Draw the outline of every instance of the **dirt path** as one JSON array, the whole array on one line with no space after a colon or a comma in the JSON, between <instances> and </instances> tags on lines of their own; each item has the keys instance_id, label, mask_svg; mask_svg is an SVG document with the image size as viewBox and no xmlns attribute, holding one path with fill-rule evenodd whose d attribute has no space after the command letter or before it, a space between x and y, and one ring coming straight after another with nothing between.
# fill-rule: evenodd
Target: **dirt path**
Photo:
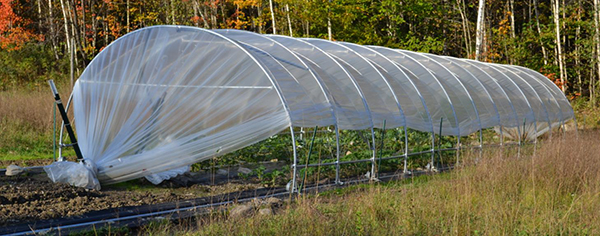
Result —
<instances>
[{"instance_id":1,"label":"dirt path","mask_svg":"<svg viewBox=\"0 0 600 236\"><path fill-rule=\"evenodd\" d=\"M135 180L111 186L103 186L103 190L99 191L82 189L63 184L56 184L51 182L44 172L36 174L30 173L20 176L0 176L0 226L39 220L75 216L91 211L127 206L134 206L174 201L258 188L263 186L258 183L243 183L233 180L217 185L205 185L194 181L186 187L181 187L181 181L168 181L158 186L153 185L144 179ZM195 178L206 178L205 176L193 175L184 176L185 182L189 182Z\"/></svg>"}]
</instances>

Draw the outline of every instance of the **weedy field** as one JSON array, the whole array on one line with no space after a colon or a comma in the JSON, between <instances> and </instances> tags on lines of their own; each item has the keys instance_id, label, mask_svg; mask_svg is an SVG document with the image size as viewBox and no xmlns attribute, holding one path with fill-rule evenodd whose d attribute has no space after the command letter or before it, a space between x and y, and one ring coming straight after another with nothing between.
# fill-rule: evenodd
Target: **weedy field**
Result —
<instances>
[{"instance_id":1,"label":"weedy field","mask_svg":"<svg viewBox=\"0 0 600 236\"><path fill-rule=\"evenodd\" d=\"M44 87L40 87L35 89L31 89L0 91L0 135L0 169L14 163L24 166L42 165L51 163L53 156L53 140L52 136L53 128L53 106L54 102L52 94L48 88ZM67 99L70 92L66 84L62 83L58 88L64 88L60 91ZM60 123L60 115L57 118Z\"/></svg>"},{"instance_id":2,"label":"weedy field","mask_svg":"<svg viewBox=\"0 0 600 236\"><path fill-rule=\"evenodd\" d=\"M226 213L216 213L208 217L176 224L166 222L152 225L141 230L139 234L161 235L165 234L186 235L416 235L564 235L600 235L600 147L599 143L600 133L596 131L578 133L569 133L564 137L544 141L535 153L524 154L519 157L502 149L487 149L480 159L478 153L464 154L465 164L453 171L437 175L423 176L396 182L358 186L326 192L313 196L304 196L294 203L286 206L274 215L266 216L257 215L246 218L232 218Z\"/></svg>"},{"instance_id":3,"label":"weedy field","mask_svg":"<svg viewBox=\"0 0 600 236\"><path fill-rule=\"evenodd\" d=\"M274 215L260 215L256 213L244 218L230 217L229 212L218 212L205 217L175 223L171 222L155 223L136 231L118 230L117 234L165 234L214 235L230 234L255 235L384 235L419 234L487 235L510 234L600 234L600 142L600 110L587 107L585 102L575 100L574 105L580 130L578 135L571 129L564 134L541 138L534 155L531 146L526 146L518 156L515 148L486 148L481 155L476 149L461 152L462 165L451 172L417 177L395 182L355 186L302 197L275 210ZM31 90L0 91L0 169L12 163L23 166L51 164L53 156L53 99L45 87ZM269 161L282 162L283 169L268 171L260 164L248 174L238 174L237 181L252 183L253 187L285 185L290 177L290 165L291 148L289 135L279 135L246 148L193 166L194 171L214 174L225 166ZM77 196L86 199L79 209L64 208L67 215L75 215L89 203L112 201L111 197L117 200L122 192L130 192L128 196L156 196L157 201L194 197L201 192L225 192L231 190L205 191L205 187L174 188L175 195L168 195L169 186L154 187L143 181L132 181L111 187L96 196ZM304 138L298 141L300 164L323 162L331 162L335 152L334 135L322 126L314 140L310 128L303 133ZM370 152L362 132L342 131L342 161L369 158ZM404 136L401 129L376 131L377 142L383 139L384 148L379 151L385 156L401 154ZM312 183L334 178L334 166L303 169L298 173ZM414 152L431 149L429 134L412 131L408 134L409 148ZM341 174L347 176L363 175L369 168L368 162L343 166ZM411 156L408 163L409 169L423 168L431 155ZM382 172L396 171L404 166L400 158L380 163ZM450 137L436 137L437 148L451 147L457 139ZM489 130L484 133L484 142L498 142L498 135ZM448 163L454 161L455 153L450 152L435 160ZM477 134L464 138L463 142L477 145ZM62 187L59 196L75 191L69 187ZM65 154L73 160L74 153L70 150ZM308 155L310 144L314 144L312 155ZM57 202L70 204L67 197ZM64 90L60 93L66 98L69 91ZM18 201L11 205L20 210ZM31 202L43 202L32 197ZM125 205L134 204L128 202L118 203ZM53 185L44 180L47 187ZM55 200L51 195L47 200Z\"/></svg>"}]
</instances>

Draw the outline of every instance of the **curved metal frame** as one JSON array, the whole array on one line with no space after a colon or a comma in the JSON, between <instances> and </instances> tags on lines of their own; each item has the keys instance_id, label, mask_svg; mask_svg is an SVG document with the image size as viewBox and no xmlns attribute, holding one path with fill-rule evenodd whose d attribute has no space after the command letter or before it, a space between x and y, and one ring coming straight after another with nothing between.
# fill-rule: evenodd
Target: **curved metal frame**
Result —
<instances>
[{"instance_id":1,"label":"curved metal frame","mask_svg":"<svg viewBox=\"0 0 600 236\"><path fill-rule=\"evenodd\" d=\"M364 107L365 105L365 110L369 116L369 120L371 125L372 140L373 144L372 146L373 152L373 156L375 156L375 150L374 146L375 142L374 135L374 126L370 110L367 103L366 102L364 95L354 80L354 79L346 69L335 59L329 54L320 48L308 42L293 38L289 38L295 40L299 42L304 42L304 43L309 45L318 50L323 54L325 55L331 60L346 74L353 84L357 90L357 91L361 97ZM297 162L294 162L293 169L294 169L294 173L292 186L295 187L296 168L297 170L296 163ZM339 158L338 159L338 164L336 168L338 171L339 174ZM296 152L294 152L294 155L296 155ZM336 127L337 129L337 124Z\"/></svg>"},{"instance_id":2,"label":"curved metal frame","mask_svg":"<svg viewBox=\"0 0 600 236\"><path fill-rule=\"evenodd\" d=\"M349 79L352 85L347 84L344 86L354 87L361 99L367 115L370 123L372 145L371 170L371 178L376 177L376 145L373 115L364 92L356 78L351 73L348 68L353 67L352 63L360 64L364 61L381 78L364 78L370 83L380 79L385 83L395 101L404 129L404 171L407 172L408 140L407 136L408 126L407 119L398 96L390 82L394 80L403 85L408 81L419 97L431 125L431 167L433 167L435 152L435 125L431 113L421 92L407 73L415 75L411 68L407 68L402 65L402 60L408 60L421 69L433 79L430 83L437 83L444 95L435 98L435 103L444 103L444 96L450 107L455 120L456 129L457 137L457 164L460 147L461 135L461 128L454 104L465 105L466 100L457 97L454 102L447 91L451 91L458 95L465 95L471 103L475 116L475 120L469 115L471 121L477 120L479 127L479 147L483 147L483 125L477 105L471 93L475 91L473 86L470 92L465 83L474 80L483 90L494 107L499 126L502 126L502 118L496 102L485 84L468 69L461 67L459 63L466 63L480 71L497 86L509 103L516 120L519 134L519 145L523 142L522 137L525 130L521 131L519 123L519 116L513 102L505 90L509 86L514 86L529 108L529 112L523 111L525 117L532 113L535 135L534 144L537 149L538 119L532 105L532 100L526 96L524 89L531 89L533 94L541 104L546 116L550 134L552 135L552 121L548 109L554 104L559 110L560 123L563 127L568 115L563 113L563 100L569 102L565 95L561 99L556 91L559 88L548 85L548 81L543 80L540 74L530 69L517 66L490 64L479 62L479 65L486 64L485 70L472 61L386 48L328 41L320 39L301 39L285 37L308 45L326 57L345 74L344 78L334 78L340 80ZM154 26L145 29L160 27L187 30L209 34L233 45L247 55L262 72L273 86L288 117L293 149L293 175L291 192L297 192L296 183L298 162L296 140L294 132L294 122L289 104L278 80L267 65L260 61L263 57L249 51L249 47L255 48L271 58L293 78L297 80L295 76L269 52L246 43L236 41L224 35L208 30L194 27L182 26ZM278 45L295 58L304 66L318 85L329 108L334 122L336 137L336 183L340 183L339 171L340 167L340 149L339 118L335 110L335 97L329 92L326 84L314 70L305 62L305 58L271 37L284 37L286 36L265 36L256 34L256 36ZM360 63L354 62L350 63L329 52L312 42L317 40L339 47L360 59ZM356 49L363 49L372 52L381 57L391 64L384 67L360 54ZM423 64L421 59L430 60L432 64L443 70L449 76L439 77ZM486 71L493 70L510 82L506 84L501 84ZM394 60L380 52L381 48L402 56L398 60ZM388 67L399 71L405 78L399 78L384 72ZM59 156L62 156L63 124L60 131L59 150ZM454 79L459 84L446 85L439 80L444 79ZM467 73L463 75L471 78L461 78L452 70L460 70ZM73 99L73 94L71 94L66 106L67 111ZM450 69L448 64L441 64L442 60L458 67ZM542 87L546 93L537 90L533 83ZM504 142L502 129L500 129L501 146ZM443 117L448 117L447 110L441 112ZM525 84L525 88L519 86L518 79ZM536 82L530 82L524 78L532 78ZM425 123L419 123L419 127L427 127ZM485 100L485 96L478 96L477 99ZM355 100L356 107L360 107L358 100ZM394 110L391 107L386 106L388 111ZM442 127L440 127L440 136L442 136ZM303 92L307 93L306 89L302 87ZM255 36L252 32L247 34ZM573 119L576 125L574 114Z\"/></svg>"},{"instance_id":3,"label":"curved metal frame","mask_svg":"<svg viewBox=\"0 0 600 236\"><path fill-rule=\"evenodd\" d=\"M397 52L415 63L419 65L435 80L442 90L447 99L452 110L453 115L455 120L458 137L458 142L460 142L460 126L458 122L458 118L455 111L454 106L446 90L443 85L439 82L438 78L426 67L420 62L409 55L405 53L400 50L394 50ZM432 141L432 147L431 164L431 168L433 168L434 164L434 160L435 152L434 154L435 146L434 141ZM432 140L436 139L435 138L435 132L432 132ZM432 120L432 127L434 126ZM441 132L439 135L442 136ZM409 70L411 69L406 68Z\"/></svg>"},{"instance_id":4,"label":"curved metal frame","mask_svg":"<svg viewBox=\"0 0 600 236\"><path fill-rule=\"evenodd\" d=\"M468 64L469 65L473 68L475 68L481 72L488 77L489 80L493 82L493 84L497 86L500 90L507 100L513 112L515 121L518 128L519 119L518 115L512 101L502 86L490 75L484 70L483 70L479 67L473 64L469 61L467 60L455 59L455 61ZM503 126L501 122L500 125L500 129L501 141L501 145L505 144L504 143L502 126ZM477 78L480 83L482 82ZM499 120L501 121L500 117ZM496 109L498 112L497 108ZM519 134L520 136L520 131Z\"/></svg>"},{"instance_id":5,"label":"curved metal frame","mask_svg":"<svg viewBox=\"0 0 600 236\"><path fill-rule=\"evenodd\" d=\"M392 64L404 77L412 86L417 93L421 101L430 122L432 131L434 130L433 123L429 110L427 106L421 93L409 76L406 75L405 71L400 68L397 63L396 63L381 53L371 48L378 48L374 46L368 47L364 46L364 48L380 56ZM407 173L408 143L408 139L407 132L408 130L406 124L406 117L405 119L404 136L405 140L404 161L404 168L403 173ZM393 79L400 80L397 78L393 77ZM376 64L378 63L372 62Z\"/></svg>"},{"instance_id":6,"label":"curved metal frame","mask_svg":"<svg viewBox=\"0 0 600 236\"><path fill-rule=\"evenodd\" d=\"M336 177L335 181L337 184L341 184L339 173L340 169L339 163L340 159L340 137L339 132L338 119L333 108L334 103L330 100L330 96L333 97L324 86L324 83L305 62L304 60L299 57L294 53L287 47L269 37L266 37L262 35L248 32L247 34L251 35L255 34L257 36L265 39L273 43L278 45L299 61L307 68L311 75L315 80L324 96L326 100L330 105L330 110L335 121L335 126L334 124L336 139ZM241 32L246 32L248 31L234 30Z\"/></svg>"},{"instance_id":7,"label":"curved metal frame","mask_svg":"<svg viewBox=\"0 0 600 236\"><path fill-rule=\"evenodd\" d=\"M455 62L451 60L446 57L441 57L437 56L435 57L446 61L457 67L458 69L462 70L468 74L472 79L474 81L476 81L479 86L483 89L492 105L496 114L496 118L497 116L499 126L501 126L501 117L497 108L496 104L494 100L487 89L480 80L476 77L468 70L462 67ZM483 143L483 136L482 132L481 121L480 122L480 145L478 146L482 147ZM501 131L501 135L502 137L502 133ZM458 75L457 78L459 78Z\"/></svg>"},{"instance_id":8,"label":"curved metal frame","mask_svg":"<svg viewBox=\"0 0 600 236\"><path fill-rule=\"evenodd\" d=\"M549 83L544 83L544 81L546 81L551 82L546 77L530 69L518 66L512 66L515 68L520 70L524 73L535 79L538 83L542 84L549 94L553 97L554 101L558 107L560 113L561 119L561 125L563 128L563 135L565 131L564 127L565 125L566 118L565 114L563 112L563 107L560 105L559 100L555 94L551 91L549 91L553 88L547 84ZM561 93L563 98L568 104L568 100L562 91L558 90L560 95ZM576 126L575 116L573 116L574 121ZM559 87L553 86L554 87L558 88Z\"/></svg>"},{"instance_id":9,"label":"curved metal frame","mask_svg":"<svg viewBox=\"0 0 600 236\"><path fill-rule=\"evenodd\" d=\"M388 88L389 88L398 108L400 115L403 119L403 125L405 134L406 136L406 128L407 126L406 117L396 94L396 93L387 80L387 78L373 65L372 61L369 60L351 48L343 44L334 42L336 44L352 52L360 58L362 59L377 72L380 77L385 83ZM372 177L376 176L375 171L375 160L373 157L372 176L371 174ZM364 49L369 50L371 50L365 47L364 48ZM406 141L405 146L407 146L407 142ZM379 170L379 167L377 167L377 170ZM358 46L362 48L364 47L360 46Z\"/></svg>"},{"instance_id":10,"label":"curved metal frame","mask_svg":"<svg viewBox=\"0 0 600 236\"><path fill-rule=\"evenodd\" d=\"M423 54L424 57L427 58L432 61L436 64L441 67L453 77L459 84L465 92L465 93L469 99L476 115L476 119L478 120L479 126L480 140L480 144L482 143L483 139L482 134L482 130L483 130L481 121L477 107L470 93L464 85L456 75L446 67L440 63L436 60L426 54ZM460 143L461 135L459 131L457 147L460 150ZM459 151L457 151L457 163L459 163L459 155L460 151Z\"/></svg>"},{"instance_id":11,"label":"curved metal frame","mask_svg":"<svg viewBox=\"0 0 600 236\"><path fill-rule=\"evenodd\" d=\"M522 90L511 78L494 66L492 65L488 65L488 67L498 72L504 76L511 84L515 86L521 95L523 96L524 100L530 111L532 116L533 116L534 132L537 133L537 123L535 115L535 112L532 107L529 101L529 100ZM524 128L521 133L521 131L519 131L519 145L522 145L523 140L522 139L522 132L525 132ZM534 140L534 145L537 145L537 137L535 141ZM519 157L520 155L520 148L519 150ZM520 125L516 126L520 128Z\"/></svg>"},{"instance_id":12,"label":"curved metal frame","mask_svg":"<svg viewBox=\"0 0 600 236\"><path fill-rule=\"evenodd\" d=\"M547 109L545 104L542 100L539 95L535 90L527 81L517 74L498 65L496 66L502 68L505 70L509 73L516 75L517 77L518 78L525 82L530 89L534 92L534 94L538 100L539 100L543 107L544 111L546 114L547 123L548 123L550 129L552 128L551 123ZM534 143L534 147L537 148L537 136L538 134L537 123L534 124L536 124L536 128L535 133L536 137ZM537 117L535 121L536 123L537 121ZM535 153L535 148L534 150L534 155ZM535 118L535 114L534 112L534 116Z\"/></svg>"},{"instance_id":13,"label":"curved metal frame","mask_svg":"<svg viewBox=\"0 0 600 236\"><path fill-rule=\"evenodd\" d=\"M371 121L371 128L372 146L371 144L372 152L372 156L371 160L372 164L371 171L371 178L375 178L375 173L376 167L375 169L376 162L375 164L376 154L376 144L374 128L374 124L370 109L364 93L355 78L351 75L345 70L348 74L348 75L352 82L359 92L360 94L366 109L369 114L369 117ZM354 53L366 62L378 73L380 72L375 68L367 61L361 56L354 51L346 47L331 41L319 39L306 38L302 40L310 44L328 54L335 60L340 60L349 65L351 64L326 51L313 43L309 42L313 40L328 43L341 47L348 50L353 53Z\"/></svg>"},{"instance_id":14,"label":"curved metal frame","mask_svg":"<svg viewBox=\"0 0 600 236\"><path fill-rule=\"evenodd\" d=\"M517 68L518 72L523 74L539 84L548 93L549 97L543 97L546 99L543 99L538 95L543 92L541 91L536 90L530 82L524 79L536 93L540 99L540 100L544 101L543 104L545 104L546 113L548 117L549 129L549 134L551 138L552 136L552 121L550 118L550 114L547 110L550 105L553 101L555 105L556 104L559 111L560 120L563 120L563 116L562 111L555 98L545 85L542 83L536 78L528 73L526 73L522 71ZM547 99L550 100L549 104L543 100ZM506 68L514 68L511 66L505 65Z\"/></svg>"}]
</instances>

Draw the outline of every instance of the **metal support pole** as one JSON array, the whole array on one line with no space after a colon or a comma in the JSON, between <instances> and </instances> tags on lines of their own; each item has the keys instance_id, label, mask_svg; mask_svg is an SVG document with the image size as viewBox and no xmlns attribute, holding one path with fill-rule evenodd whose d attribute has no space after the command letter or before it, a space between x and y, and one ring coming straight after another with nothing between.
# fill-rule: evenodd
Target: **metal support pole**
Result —
<instances>
[{"instance_id":1,"label":"metal support pole","mask_svg":"<svg viewBox=\"0 0 600 236\"><path fill-rule=\"evenodd\" d=\"M430 152L431 154L431 158L430 163L429 170L432 170L433 168L434 163L435 149L435 134L433 131L431 134L432 142L432 144Z\"/></svg>"},{"instance_id":2,"label":"metal support pole","mask_svg":"<svg viewBox=\"0 0 600 236\"><path fill-rule=\"evenodd\" d=\"M459 161L461 145L461 138L460 133L457 137L456 155L456 163L457 167L459 165Z\"/></svg>"},{"instance_id":3,"label":"metal support pole","mask_svg":"<svg viewBox=\"0 0 600 236\"><path fill-rule=\"evenodd\" d=\"M336 141L336 160L335 164L336 168L336 176L335 183L339 185L341 185L343 184L340 179L340 138L338 125L336 123L335 127Z\"/></svg>"},{"instance_id":4,"label":"metal support pole","mask_svg":"<svg viewBox=\"0 0 600 236\"><path fill-rule=\"evenodd\" d=\"M318 128L318 126L315 126L312 137L310 145L308 154L306 158L306 163L303 169L304 172L303 177L301 182L301 186L299 190L298 189L299 194L305 187L305 183L307 175L309 161L311 156L314 145L314 140L315 142L316 135Z\"/></svg>"},{"instance_id":5,"label":"metal support pole","mask_svg":"<svg viewBox=\"0 0 600 236\"><path fill-rule=\"evenodd\" d=\"M440 138L439 137L438 146L438 154L441 162L442 158L441 149L442 135L443 121L443 117L441 117L440 122L439 134L438 134ZM434 170L434 160L432 156L431 165L431 169Z\"/></svg>"},{"instance_id":6,"label":"metal support pole","mask_svg":"<svg viewBox=\"0 0 600 236\"><path fill-rule=\"evenodd\" d=\"M482 157L483 151L483 132L481 128L479 134L479 139L480 143L479 146L480 151L479 152L479 159L483 158ZM458 152L460 152L460 148L459 147Z\"/></svg>"},{"instance_id":7,"label":"metal support pole","mask_svg":"<svg viewBox=\"0 0 600 236\"><path fill-rule=\"evenodd\" d=\"M536 135L534 141L534 146L533 155L531 156L535 157L536 155L537 146L538 138L537 134L538 132L537 128L537 124L534 119L534 130L536 131L534 131Z\"/></svg>"},{"instance_id":8,"label":"metal support pole","mask_svg":"<svg viewBox=\"0 0 600 236\"><path fill-rule=\"evenodd\" d=\"M504 145L504 138L503 131L503 127L504 126L500 125L500 144L502 148Z\"/></svg>"},{"instance_id":9,"label":"metal support pole","mask_svg":"<svg viewBox=\"0 0 600 236\"><path fill-rule=\"evenodd\" d=\"M58 151L58 161L64 161L64 159L62 155L63 143L64 124L64 121L61 121L61 127L59 132ZM68 111L73 98L73 94L71 94L65 107L65 110Z\"/></svg>"},{"instance_id":10,"label":"metal support pole","mask_svg":"<svg viewBox=\"0 0 600 236\"><path fill-rule=\"evenodd\" d=\"M373 180L375 179L376 163L376 148L375 146L376 142L375 138L374 127L371 128L372 143L371 147L372 151L371 164L372 164L371 169L370 179Z\"/></svg>"},{"instance_id":11,"label":"metal support pole","mask_svg":"<svg viewBox=\"0 0 600 236\"><path fill-rule=\"evenodd\" d=\"M296 186L297 170L297 149L294 131L292 126L290 126L290 130L292 142L293 150L293 162L291 168L292 166L292 179L291 188L287 190L291 193L293 193L297 192Z\"/></svg>"},{"instance_id":12,"label":"metal support pole","mask_svg":"<svg viewBox=\"0 0 600 236\"><path fill-rule=\"evenodd\" d=\"M404 168L403 173L406 174L408 170L407 169L408 150L408 143L407 132L408 130L405 124L404 129L404 141L405 145L404 150Z\"/></svg>"},{"instance_id":13,"label":"metal support pole","mask_svg":"<svg viewBox=\"0 0 600 236\"><path fill-rule=\"evenodd\" d=\"M72 145L74 149L78 160L82 161L83 157L78 144L73 130L71 126L66 112L54 83L53 80L49 80L48 82L50 86L55 98L56 104L64 122L67 132L72 143L71 145Z\"/></svg>"},{"instance_id":14,"label":"metal support pole","mask_svg":"<svg viewBox=\"0 0 600 236\"><path fill-rule=\"evenodd\" d=\"M522 141L525 131L525 127L526 117L524 117L523 126L521 129L520 125L517 125L517 129L519 137L518 138L518 156L516 157L520 158L521 148L521 147L523 144L523 139Z\"/></svg>"},{"instance_id":15,"label":"metal support pole","mask_svg":"<svg viewBox=\"0 0 600 236\"><path fill-rule=\"evenodd\" d=\"M442 157L441 151L441 147L442 137L441 132L442 134L443 120L443 116L440 120L440 128L439 133L438 150L438 155L440 159L440 162Z\"/></svg>"},{"instance_id":16,"label":"metal support pole","mask_svg":"<svg viewBox=\"0 0 600 236\"><path fill-rule=\"evenodd\" d=\"M376 175L373 175L377 177L379 176L379 171L381 163L382 156L385 134L386 120L384 120L383 123L383 125L381 133L381 140L379 150L379 158L376 171Z\"/></svg>"}]
</instances>

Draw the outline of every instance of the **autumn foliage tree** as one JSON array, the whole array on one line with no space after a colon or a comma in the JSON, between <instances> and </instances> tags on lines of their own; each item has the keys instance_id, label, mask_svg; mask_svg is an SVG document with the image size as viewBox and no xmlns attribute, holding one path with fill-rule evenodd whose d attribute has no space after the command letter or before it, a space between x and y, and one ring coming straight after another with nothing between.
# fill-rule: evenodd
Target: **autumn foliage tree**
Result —
<instances>
[{"instance_id":1,"label":"autumn foliage tree","mask_svg":"<svg viewBox=\"0 0 600 236\"><path fill-rule=\"evenodd\" d=\"M314 37L404 49L465 58L476 58L478 16L482 15L479 47L481 60L492 62L521 65L541 72L565 89L566 94L577 94L595 102L600 96L595 95L600 81L600 0L485 0L483 7L479 7L480 0L154 0L150 1L134 0L0 0L0 90L4 88L1 81L11 77L10 84L31 83L30 73L21 73L23 67L13 66L33 60L43 69L36 76L43 77L50 73L59 78L69 78L72 64L74 79L102 49L118 38L134 30L154 25L190 25L209 29L228 28L241 29L263 34L275 33L297 37ZM15 60L3 64L1 60ZM28 55L28 60L23 59L23 55ZM49 59L40 55L51 55Z\"/></svg>"},{"instance_id":2,"label":"autumn foliage tree","mask_svg":"<svg viewBox=\"0 0 600 236\"><path fill-rule=\"evenodd\" d=\"M16 14L15 13L15 6L17 7L14 0L0 0L0 48L7 50L18 50L26 43L32 40L41 40L43 39L42 35L36 34L31 30L26 27L30 23L28 19L24 19Z\"/></svg>"}]
</instances>

